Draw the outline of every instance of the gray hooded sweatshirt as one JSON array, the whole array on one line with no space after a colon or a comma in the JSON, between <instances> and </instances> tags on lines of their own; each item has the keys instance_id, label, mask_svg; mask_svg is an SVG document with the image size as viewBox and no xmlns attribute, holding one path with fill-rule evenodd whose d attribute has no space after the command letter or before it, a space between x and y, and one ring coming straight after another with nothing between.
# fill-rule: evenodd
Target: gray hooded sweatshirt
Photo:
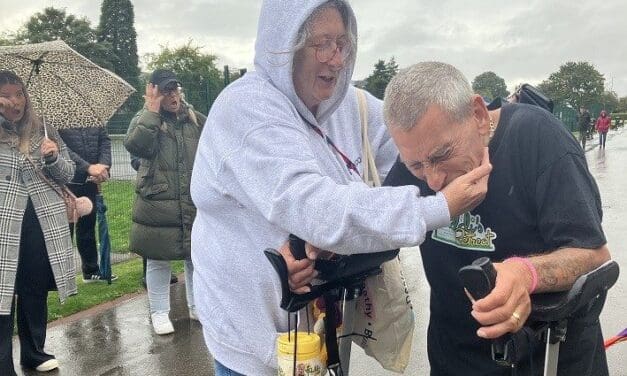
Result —
<instances>
[{"instance_id":1,"label":"gray hooded sweatshirt","mask_svg":"<svg viewBox=\"0 0 627 376\"><path fill-rule=\"evenodd\" d=\"M191 181L191 192L197 211L192 233L192 258L194 266L194 294L208 349L216 360L237 372L248 375L276 375L276 347L277 333L287 331L287 313L280 308L280 281L262 252L267 248L279 248L292 233L320 248L343 254L381 251L422 243L427 231L448 225L450 219L447 204L442 194L421 199L417 187L395 187L369 188L356 173L350 173L340 156L309 124L317 125L362 172L360 119L355 90L350 84L355 59L351 57L339 75L335 92L331 98L321 103L317 114L312 114L296 94L292 78L293 47L300 27L315 8L326 1L267 0L262 3L256 43L255 72L248 73L223 90L211 109L200 140ZM369 137L380 173L384 177L396 158L397 152L383 124L381 102L368 94Z\"/></svg>"}]
</instances>

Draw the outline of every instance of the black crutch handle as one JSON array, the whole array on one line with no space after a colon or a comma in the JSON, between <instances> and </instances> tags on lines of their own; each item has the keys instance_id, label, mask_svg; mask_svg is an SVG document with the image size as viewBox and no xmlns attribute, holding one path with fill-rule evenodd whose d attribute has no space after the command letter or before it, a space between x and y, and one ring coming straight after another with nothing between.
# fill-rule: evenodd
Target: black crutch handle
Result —
<instances>
[{"instance_id":1,"label":"black crutch handle","mask_svg":"<svg viewBox=\"0 0 627 376\"><path fill-rule=\"evenodd\" d=\"M463 285L473 298L476 300L482 299L490 293L495 286L496 276L496 271L490 259L486 257L478 258L470 265L465 266L461 268L458 273Z\"/></svg>"},{"instance_id":2,"label":"black crutch handle","mask_svg":"<svg viewBox=\"0 0 627 376\"><path fill-rule=\"evenodd\" d=\"M301 260L307 257L305 249L305 241L294 235L290 233L289 238L289 247L292 254L296 260Z\"/></svg>"},{"instance_id":3,"label":"black crutch handle","mask_svg":"<svg viewBox=\"0 0 627 376\"><path fill-rule=\"evenodd\" d=\"M496 282L496 270L488 257L482 257L473 261L471 265L463 266L458 273L463 285L470 295L476 300L482 299L490 293L494 287ZM511 358L513 354L510 350L511 342L511 335L507 334L492 341L492 358L499 364L506 366L512 366L514 360Z\"/></svg>"}]
</instances>

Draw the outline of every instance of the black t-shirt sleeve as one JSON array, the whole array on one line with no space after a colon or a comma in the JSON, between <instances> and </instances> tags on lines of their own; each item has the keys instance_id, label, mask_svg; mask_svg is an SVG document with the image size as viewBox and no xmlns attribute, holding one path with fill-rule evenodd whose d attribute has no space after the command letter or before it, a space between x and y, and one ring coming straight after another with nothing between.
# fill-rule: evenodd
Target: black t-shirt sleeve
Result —
<instances>
[{"instance_id":1,"label":"black t-shirt sleeve","mask_svg":"<svg viewBox=\"0 0 627 376\"><path fill-rule=\"evenodd\" d=\"M592 249L602 246L606 241L601 225L602 213L600 196L598 188L593 178L588 171L584 157L578 154L568 153L553 163L538 176L536 187L536 198L538 221L538 227L544 239L555 248L570 247Z\"/></svg>"},{"instance_id":2,"label":"black t-shirt sleeve","mask_svg":"<svg viewBox=\"0 0 627 376\"><path fill-rule=\"evenodd\" d=\"M490 145L491 150L495 148L496 158L493 173L489 179L493 180L495 171L506 167L509 179L525 192L519 208L521 216L530 227L522 227L521 231L527 228L533 233L520 233L521 242L528 240L521 237L539 236L544 243L534 251L547 250L568 247L593 249L607 243L601 226L602 212L599 190L588 169L584 153L577 141L554 116L533 106L523 105L507 105L502 108L500 123L504 122L507 126L494 136L495 145ZM523 211L529 213L530 217L522 216ZM493 194L491 186L487 195Z\"/></svg>"}]
</instances>

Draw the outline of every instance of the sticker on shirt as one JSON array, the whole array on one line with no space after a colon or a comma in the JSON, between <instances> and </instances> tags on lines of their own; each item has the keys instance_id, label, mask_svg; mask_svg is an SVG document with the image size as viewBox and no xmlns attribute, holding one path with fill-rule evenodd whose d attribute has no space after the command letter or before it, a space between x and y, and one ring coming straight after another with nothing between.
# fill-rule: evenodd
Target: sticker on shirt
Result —
<instances>
[{"instance_id":1,"label":"sticker on shirt","mask_svg":"<svg viewBox=\"0 0 627 376\"><path fill-rule=\"evenodd\" d=\"M480 215L474 215L470 213L465 213L451 221L450 227L443 227L432 232L431 236L433 240L448 244L461 249L477 251L494 252L495 248L493 242L498 236L488 226L487 228L482 224Z\"/></svg>"}]
</instances>

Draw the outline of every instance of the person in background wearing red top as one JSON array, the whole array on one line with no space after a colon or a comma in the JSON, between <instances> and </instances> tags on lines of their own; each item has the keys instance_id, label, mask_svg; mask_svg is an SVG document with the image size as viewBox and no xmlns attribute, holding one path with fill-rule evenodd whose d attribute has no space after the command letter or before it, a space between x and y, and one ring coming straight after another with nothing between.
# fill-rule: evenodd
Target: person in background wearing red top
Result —
<instances>
[{"instance_id":1,"label":"person in background wearing red top","mask_svg":"<svg viewBox=\"0 0 627 376\"><path fill-rule=\"evenodd\" d=\"M604 109L602 110L599 117L596 122L596 129L599 134L599 148L605 148L607 133L610 127L611 122L611 118Z\"/></svg>"}]
</instances>

